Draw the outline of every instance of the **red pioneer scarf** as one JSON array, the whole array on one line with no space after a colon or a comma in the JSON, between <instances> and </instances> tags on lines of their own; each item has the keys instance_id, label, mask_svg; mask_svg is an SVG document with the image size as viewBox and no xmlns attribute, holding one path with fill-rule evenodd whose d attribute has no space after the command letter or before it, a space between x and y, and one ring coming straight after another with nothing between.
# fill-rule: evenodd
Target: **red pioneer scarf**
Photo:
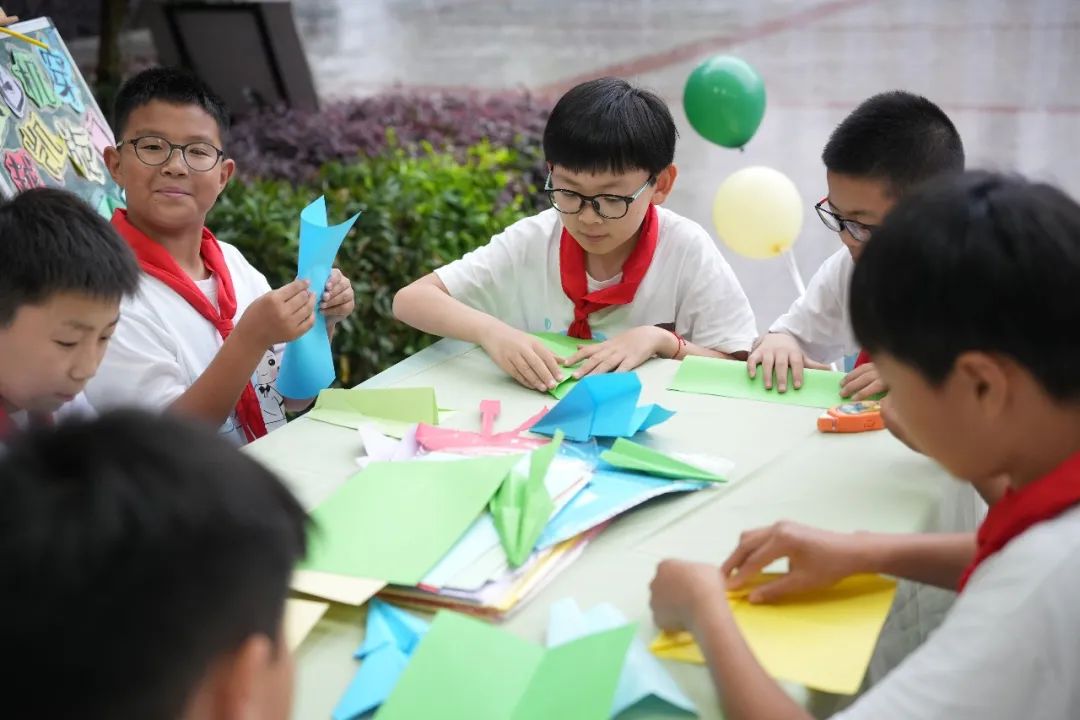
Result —
<instances>
[{"instance_id":1,"label":"red pioneer scarf","mask_svg":"<svg viewBox=\"0 0 1080 720\"><path fill-rule=\"evenodd\" d=\"M566 295L574 303L574 319L566 333L571 337L591 340L592 334L588 319L590 314L610 306L625 305L632 301L641 282L651 263L656 248L658 232L657 212L655 206L650 204L640 229L639 240L623 265L621 279L618 284L589 293L585 262L585 252L564 226L560 241L560 270L562 287Z\"/></svg>"},{"instance_id":2,"label":"red pioneer scarf","mask_svg":"<svg viewBox=\"0 0 1080 720\"><path fill-rule=\"evenodd\" d=\"M236 295L229 270L217 240L207 228L203 228L200 252L201 258L216 280L218 293L218 307L214 307L207 297L160 244L152 240L128 221L126 210L117 209L112 218L112 223L132 248L143 271L162 282L183 298L218 330L223 340L227 339L234 326L233 321L237 308ZM249 442L263 436L267 433L256 392L249 381L236 404L236 415Z\"/></svg>"},{"instance_id":3,"label":"red pioneer scarf","mask_svg":"<svg viewBox=\"0 0 1080 720\"><path fill-rule=\"evenodd\" d=\"M1080 503L1080 453L1076 453L1047 475L1017 490L1009 489L1001 500L991 506L988 513L977 534L977 548L975 557L962 576L958 588L962 590L977 567L988 558L1006 546L1010 541L1038 523L1055 518Z\"/></svg>"}]
</instances>

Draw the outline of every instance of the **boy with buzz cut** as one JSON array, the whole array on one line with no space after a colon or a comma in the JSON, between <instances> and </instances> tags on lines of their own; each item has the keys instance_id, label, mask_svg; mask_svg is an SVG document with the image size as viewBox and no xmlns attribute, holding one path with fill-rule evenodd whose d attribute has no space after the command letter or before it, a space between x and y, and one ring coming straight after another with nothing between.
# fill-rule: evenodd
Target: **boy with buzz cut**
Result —
<instances>
[{"instance_id":1,"label":"boy with buzz cut","mask_svg":"<svg viewBox=\"0 0 1080 720\"><path fill-rule=\"evenodd\" d=\"M495 363L522 385L542 391L553 389L564 376L560 365L582 364L573 376L633 369L655 356L680 359L688 354L744 358L756 334L755 320L743 290L709 234L697 224L661 207L673 189L677 171L673 162L677 132L669 110L660 98L621 79L607 77L583 83L568 91L555 105L545 128L543 143L549 174L544 188L553 208L515 223L488 243L398 291L394 301L395 317L423 331L480 344ZM564 332L574 338L603 340L560 360L530 332Z\"/></svg>"},{"instance_id":2,"label":"boy with buzz cut","mask_svg":"<svg viewBox=\"0 0 1080 720\"><path fill-rule=\"evenodd\" d=\"M136 290L139 272L131 251L110 225L75 195L61 190L36 188L0 202L0 444L16 430L36 422L41 423L92 412L82 392L96 372L119 319L121 299Z\"/></svg>"},{"instance_id":3,"label":"boy with buzz cut","mask_svg":"<svg viewBox=\"0 0 1080 720\"><path fill-rule=\"evenodd\" d=\"M159 67L143 71L124 83L115 100L116 146L104 150L110 174L126 194L127 210L117 210L112 222L134 251L143 272L138 293L124 304L123 316L97 378L87 389L91 402L101 407L131 405L172 410L210 423L239 445L258 438L286 423L285 410L301 410L311 399L283 397L276 384L284 343L302 335L315 323L316 290L328 333L355 308L352 284L335 268L324 288L308 288L306 281L296 280L274 290L234 246L219 242L205 225L206 216L233 175L235 164L225 151L229 122L225 107L203 82L182 69Z\"/></svg>"},{"instance_id":4,"label":"boy with buzz cut","mask_svg":"<svg viewBox=\"0 0 1080 720\"><path fill-rule=\"evenodd\" d=\"M129 410L27 432L11 442L0 459L0 562L5 578L0 595L0 645L12 660L5 671L5 717L96 720L282 720L291 717L293 662L282 631L288 586L295 564L305 553L307 517L291 493L267 470L206 427L166 415L151 415Z\"/></svg>"},{"instance_id":5,"label":"boy with buzz cut","mask_svg":"<svg viewBox=\"0 0 1080 720\"><path fill-rule=\"evenodd\" d=\"M965 156L962 141L952 121L936 104L922 97L901 90L877 94L864 101L834 129L822 153L829 194L814 206L824 225L837 233L844 247L826 260L810 280L805 293L793 303L788 312L775 321L747 358L749 374L755 378L760 364L766 387L771 389L774 379L779 393L787 390L789 368L795 389L801 387L804 367L821 367L859 353L855 368L842 381L842 395L859 401L887 389L874 363L861 351L852 331L848 301L852 271L874 232L899 199L918 184L939 174L963 172Z\"/></svg>"},{"instance_id":6,"label":"boy with buzz cut","mask_svg":"<svg viewBox=\"0 0 1080 720\"><path fill-rule=\"evenodd\" d=\"M1080 615L1075 611L1080 591L1080 374L1080 344L1068 329L1080 327L1080 205L1054 187L985 172L936 179L901 201L875 233L853 274L850 301L855 335L874 358L904 425L917 445L957 477L968 482L1004 475L1010 482L1004 497L992 506L977 533L906 535L825 532L789 523L743 533L739 546L721 567L667 560L662 563L652 584L652 608L656 624L666 630L690 629L704 652L729 720L810 717L764 672L741 637L725 600L726 591L744 589L772 560L788 558L789 573L750 591L750 602L772 602L792 593L826 587L853 573L880 573L960 591L944 623L906 660L838 717L844 720L920 718L958 720L1064 719L1080 717Z\"/></svg>"}]
</instances>

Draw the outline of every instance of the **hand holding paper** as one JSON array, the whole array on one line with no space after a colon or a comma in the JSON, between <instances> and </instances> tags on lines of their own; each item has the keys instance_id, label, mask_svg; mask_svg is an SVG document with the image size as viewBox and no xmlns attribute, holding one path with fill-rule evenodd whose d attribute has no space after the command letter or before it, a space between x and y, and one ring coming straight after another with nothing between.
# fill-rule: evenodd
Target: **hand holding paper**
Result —
<instances>
[{"instance_id":1,"label":"hand holding paper","mask_svg":"<svg viewBox=\"0 0 1080 720\"><path fill-rule=\"evenodd\" d=\"M318 321L324 318L322 311L316 309L314 326L286 347L278 380L278 389L288 398L311 398L334 381L335 374L329 339L324 323ZM321 294L330 276L334 258L346 235L358 218L359 213L337 226L328 226L325 198L321 197L301 211L300 226L300 248L298 266L298 278L308 281L311 291Z\"/></svg>"}]
</instances>

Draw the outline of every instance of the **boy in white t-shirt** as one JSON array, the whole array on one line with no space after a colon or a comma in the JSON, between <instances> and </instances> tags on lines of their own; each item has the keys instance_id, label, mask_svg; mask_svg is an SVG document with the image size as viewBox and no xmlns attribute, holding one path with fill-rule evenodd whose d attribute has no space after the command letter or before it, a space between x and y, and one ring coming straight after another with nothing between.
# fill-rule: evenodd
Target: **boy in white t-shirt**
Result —
<instances>
[{"instance_id":1,"label":"boy in white t-shirt","mask_svg":"<svg viewBox=\"0 0 1080 720\"><path fill-rule=\"evenodd\" d=\"M119 317L121 298L136 291L139 270L130 250L109 224L75 195L61 190L40 188L26 191L0 203L0 444L12 432L34 422L46 423L71 415L92 414L81 392L97 370Z\"/></svg>"},{"instance_id":2,"label":"boy in white t-shirt","mask_svg":"<svg viewBox=\"0 0 1080 720\"><path fill-rule=\"evenodd\" d=\"M123 317L97 378L86 391L95 406L135 405L171 409L213 424L240 445L285 424L285 411L307 407L311 399L285 399L275 386L283 343L303 335L314 323L315 291L299 279L273 291L261 273L250 265L235 247L218 241L205 226L205 218L236 168L223 149L229 118L221 101L197 78L178 68L150 68L127 81L118 94L114 111L118 143L104 153L112 177L126 192L127 210L117 210L112 222L133 249L143 272L138 293L124 304ZM335 269L325 288L319 289L328 332L354 309L355 300L350 281Z\"/></svg>"},{"instance_id":3,"label":"boy in white t-shirt","mask_svg":"<svg viewBox=\"0 0 1080 720\"><path fill-rule=\"evenodd\" d=\"M848 295L852 272L866 243L900 197L914 186L938 174L962 172L965 164L962 140L950 119L933 102L911 93L897 91L878 94L863 102L835 128L822 154L829 194L814 207L825 226L838 233L844 247L825 261L812 278L805 292L756 344L747 361L750 377L755 377L760 364L766 387L772 387L774 376L778 392L786 392L789 367L795 389L801 387L803 366L821 367L859 353L855 368L842 381L842 396L860 400L887 390L873 362L860 350L851 328Z\"/></svg>"},{"instance_id":4,"label":"boy in white t-shirt","mask_svg":"<svg viewBox=\"0 0 1080 720\"><path fill-rule=\"evenodd\" d=\"M721 568L670 560L661 563L652 585L652 610L660 628L691 630L706 656L729 720L766 717L810 718L758 664L740 635L724 600L725 591L742 588L773 560L788 557L789 573L750 592L750 602L772 602L790 593L825 587L854 572L882 573L961 591L942 626L898 667L837 718L855 719L1006 720L1021 718L1056 720L1080 718L1080 617L1080 415L1080 345L1067 329L1080 327L1080 206L1054 187L984 172L936 179L900 202L870 242L852 276L851 311L857 339L873 354L896 407L915 443L957 477L969 482L1005 475L1011 487L992 508L976 534L900 535L825 532L787 523L744 533L738 548Z\"/></svg>"},{"instance_id":5,"label":"boy in white t-shirt","mask_svg":"<svg viewBox=\"0 0 1080 720\"><path fill-rule=\"evenodd\" d=\"M548 331L604 341L584 347L561 364L584 363L573 375L631 370L654 356L681 358L688 354L744 358L756 334L755 320L743 290L709 234L697 224L659 206L671 193L677 174L673 161L677 132L670 112L659 97L617 78L602 78L578 85L559 99L546 124L543 143L550 174L545 188L553 208L513 224L486 245L416 281L396 293L394 316L419 330L478 343L499 366L524 386L543 391L555 387L563 375L558 358L529 333Z\"/></svg>"}]
</instances>

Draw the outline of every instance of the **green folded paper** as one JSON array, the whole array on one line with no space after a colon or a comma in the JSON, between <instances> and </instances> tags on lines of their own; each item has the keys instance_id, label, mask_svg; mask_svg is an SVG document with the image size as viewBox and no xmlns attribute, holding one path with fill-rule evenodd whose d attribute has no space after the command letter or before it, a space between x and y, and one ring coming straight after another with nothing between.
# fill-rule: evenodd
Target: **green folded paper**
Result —
<instances>
[{"instance_id":1,"label":"green folded paper","mask_svg":"<svg viewBox=\"0 0 1080 720\"><path fill-rule=\"evenodd\" d=\"M668 478L697 480L709 482L727 482L721 476L669 456L661 452L619 437L615 441L611 448L600 455L600 459L613 466L620 468Z\"/></svg>"},{"instance_id":2,"label":"green folded paper","mask_svg":"<svg viewBox=\"0 0 1080 720\"><path fill-rule=\"evenodd\" d=\"M547 471L561 444L564 435L558 430L552 442L537 449L531 454L528 477L524 476L512 469L492 499L489 508L503 547L512 567L520 567L529 557L554 510L554 504L545 485Z\"/></svg>"},{"instance_id":3,"label":"green folded paper","mask_svg":"<svg viewBox=\"0 0 1080 720\"><path fill-rule=\"evenodd\" d=\"M579 350L578 345L596 344L599 340L573 338L561 333L540 332L532 334L558 357L564 359L569 358ZM563 368L564 375L563 379L549 394L560 400L565 397L578 381L572 377L571 371L579 367L581 363Z\"/></svg>"},{"instance_id":4,"label":"green folded paper","mask_svg":"<svg viewBox=\"0 0 1080 720\"><path fill-rule=\"evenodd\" d=\"M452 612L439 612L377 716L376 720L415 720L419 718L438 718L442 720L550 720L554 718L580 720L608 720L621 670L636 629L633 624L586 636L546 650L497 627Z\"/></svg>"},{"instance_id":5,"label":"green folded paper","mask_svg":"<svg viewBox=\"0 0 1080 720\"><path fill-rule=\"evenodd\" d=\"M681 365L668 389L678 391L799 406L827 409L849 401L840 395L841 383L845 373L814 369L804 369L802 386L796 390L789 370L787 392L781 393L775 389L766 390L763 383L763 372L759 366L756 378L750 379L745 362L697 356L690 356L682 361Z\"/></svg>"},{"instance_id":6,"label":"green folded paper","mask_svg":"<svg viewBox=\"0 0 1080 720\"><path fill-rule=\"evenodd\" d=\"M462 536L471 524L483 511L513 466L521 459L522 454L447 461L374 462L350 479L312 513L314 523L307 558L301 566L305 569L382 580L393 584L416 585Z\"/></svg>"},{"instance_id":7,"label":"green folded paper","mask_svg":"<svg viewBox=\"0 0 1080 720\"><path fill-rule=\"evenodd\" d=\"M421 422L433 425L439 424L439 413L434 388L428 387L413 388L382 388L328 389L320 392L313 407L306 416L315 420L355 429L366 424L375 424L384 434L399 438L413 425Z\"/></svg>"}]
</instances>

